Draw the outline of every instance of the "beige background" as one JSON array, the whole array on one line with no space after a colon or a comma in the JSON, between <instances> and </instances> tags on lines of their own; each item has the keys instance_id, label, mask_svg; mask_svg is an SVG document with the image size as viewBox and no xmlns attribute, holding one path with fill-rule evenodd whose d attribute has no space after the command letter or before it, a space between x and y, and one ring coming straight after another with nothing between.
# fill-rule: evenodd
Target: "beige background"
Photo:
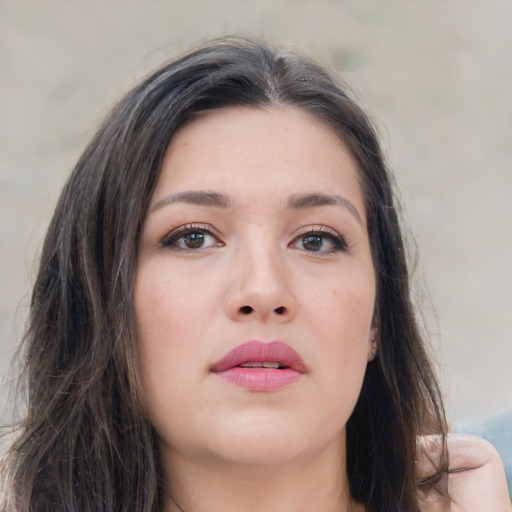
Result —
<instances>
[{"instance_id":1,"label":"beige background","mask_svg":"<svg viewBox=\"0 0 512 512\"><path fill-rule=\"evenodd\" d=\"M11 405L7 399L13 349L20 337L35 268L34 260L60 189L78 155L110 104L149 69L200 39L226 32L250 32L275 42L293 45L319 56L344 72L376 119L402 192L402 199L419 248L419 284L426 283L430 294L419 298L443 376L449 417L459 422L491 416L512 406L512 143L512 1L320 0L126 1L46 1L0 1L0 374L6 375L0 393L1 421L11 418Z\"/></svg>"}]
</instances>

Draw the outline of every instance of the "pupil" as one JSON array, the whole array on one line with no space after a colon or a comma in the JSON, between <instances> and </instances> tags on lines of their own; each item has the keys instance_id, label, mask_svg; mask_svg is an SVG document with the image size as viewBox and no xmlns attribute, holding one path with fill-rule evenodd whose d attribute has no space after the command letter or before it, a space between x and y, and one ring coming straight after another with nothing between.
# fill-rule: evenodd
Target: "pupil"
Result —
<instances>
[{"instance_id":1,"label":"pupil","mask_svg":"<svg viewBox=\"0 0 512 512\"><path fill-rule=\"evenodd\" d=\"M203 245L204 241L204 234L202 233L191 233L185 236L185 245L189 248L199 248Z\"/></svg>"},{"instance_id":2,"label":"pupil","mask_svg":"<svg viewBox=\"0 0 512 512\"><path fill-rule=\"evenodd\" d=\"M322 247L322 241L323 243L322 237L318 236L316 236L310 235L312 236L307 236L303 238L303 244L306 249L313 251L319 251Z\"/></svg>"}]
</instances>

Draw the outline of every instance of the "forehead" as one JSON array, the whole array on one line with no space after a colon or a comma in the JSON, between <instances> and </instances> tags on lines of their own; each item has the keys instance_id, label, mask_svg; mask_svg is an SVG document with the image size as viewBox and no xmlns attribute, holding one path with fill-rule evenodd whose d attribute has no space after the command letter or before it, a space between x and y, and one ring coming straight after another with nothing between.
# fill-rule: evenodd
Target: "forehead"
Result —
<instances>
[{"instance_id":1,"label":"forehead","mask_svg":"<svg viewBox=\"0 0 512 512\"><path fill-rule=\"evenodd\" d=\"M264 196L287 195L309 191L324 193L337 193L346 196L364 211L357 169L351 153L333 130L310 114L294 108L274 107L266 109L240 108L225 108L205 114L187 124L176 132L166 151L154 196L153 205L161 193L179 192L191 189L209 189L253 200L262 200Z\"/></svg>"}]
</instances>

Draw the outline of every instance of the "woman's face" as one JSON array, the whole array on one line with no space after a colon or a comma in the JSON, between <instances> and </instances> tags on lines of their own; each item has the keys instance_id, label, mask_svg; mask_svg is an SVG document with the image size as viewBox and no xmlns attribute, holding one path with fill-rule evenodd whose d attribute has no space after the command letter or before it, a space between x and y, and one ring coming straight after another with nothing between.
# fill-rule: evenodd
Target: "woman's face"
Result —
<instances>
[{"instance_id":1,"label":"woman's face","mask_svg":"<svg viewBox=\"0 0 512 512\"><path fill-rule=\"evenodd\" d=\"M143 228L136 279L135 302L138 337L138 361L147 413L158 435L164 460L179 460L260 464L289 463L321 454L344 457L345 426L360 392L374 329L375 276L370 251L362 193L351 153L331 130L306 113L290 108L255 109L227 108L199 117L176 133L168 147Z\"/></svg>"}]
</instances>

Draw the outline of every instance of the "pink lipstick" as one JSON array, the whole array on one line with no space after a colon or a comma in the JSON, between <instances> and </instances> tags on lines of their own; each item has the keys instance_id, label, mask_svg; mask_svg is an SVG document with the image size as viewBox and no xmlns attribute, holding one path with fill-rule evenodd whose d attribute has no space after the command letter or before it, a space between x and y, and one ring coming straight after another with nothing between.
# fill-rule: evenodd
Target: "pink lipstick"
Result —
<instances>
[{"instance_id":1,"label":"pink lipstick","mask_svg":"<svg viewBox=\"0 0 512 512\"><path fill-rule=\"evenodd\" d=\"M229 382L243 388L254 391L274 391L288 386L298 381L306 373L307 368L304 362L297 352L287 345L279 341L265 343L258 341L248 341L230 350L223 358L212 365L210 371L225 379Z\"/></svg>"}]
</instances>

